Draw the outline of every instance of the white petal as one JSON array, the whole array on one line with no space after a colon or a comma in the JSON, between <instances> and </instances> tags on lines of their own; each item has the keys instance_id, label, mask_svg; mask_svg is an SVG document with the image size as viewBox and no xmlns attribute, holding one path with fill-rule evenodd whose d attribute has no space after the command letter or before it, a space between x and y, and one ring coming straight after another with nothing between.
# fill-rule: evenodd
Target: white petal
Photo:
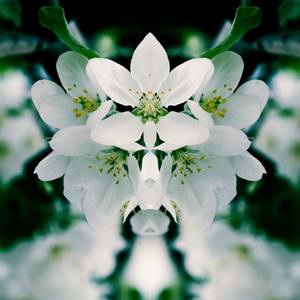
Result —
<instances>
[{"instance_id":1,"label":"white petal","mask_svg":"<svg viewBox=\"0 0 300 300\"><path fill-rule=\"evenodd\" d=\"M151 90L153 93L157 92L163 82L167 77L170 71L170 67L168 57L166 52L162 45L158 41L153 34L149 33L138 46L135 50L133 54L130 67L132 76L138 83L141 89L146 93Z\"/></svg>"},{"instance_id":2,"label":"white petal","mask_svg":"<svg viewBox=\"0 0 300 300\"><path fill-rule=\"evenodd\" d=\"M239 128L245 128L255 123L260 116L263 109L265 105L269 95L269 90L267 86L263 81L257 80L252 80L245 83L240 87L239 87L235 93L228 98L228 102L220 107L221 108L223 107L227 109L224 118L216 117L215 120L217 124L222 124Z\"/></svg>"},{"instance_id":3,"label":"white petal","mask_svg":"<svg viewBox=\"0 0 300 300\"><path fill-rule=\"evenodd\" d=\"M164 197L162 204L163 207L170 213L173 218L176 223L177 221L177 217L176 212L172 204L170 199L168 197Z\"/></svg>"},{"instance_id":4,"label":"white petal","mask_svg":"<svg viewBox=\"0 0 300 300\"><path fill-rule=\"evenodd\" d=\"M143 178L145 181L149 179L156 180L158 180L159 176L159 171L158 160L155 154L151 152L147 152L149 153L146 153L142 160L142 169L141 171Z\"/></svg>"},{"instance_id":5,"label":"white petal","mask_svg":"<svg viewBox=\"0 0 300 300\"><path fill-rule=\"evenodd\" d=\"M202 125L209 128L210 127L213 125L213 120L209 113L204 110L203 109L199 104L200 103L190 100L187 102L189 108L195 117L197 118L201 125Z\"/></svg>"},{"instance_id":6,"label":"white petal","mask_svg":"<svg viewBox=\"0 0 300 300\"><path fill-rule=\"evenodd\" d=\"M138 151L145 150L145 147L137 143L129 143L131 144L119 145L118 146L118 147L129 152L134 152Z\"/></svg>"},{"instance_id":7,"label":"white petal","mask_svg":"<svg viewBox=\"0 0 300 300\"><path fill-rule=\"evenodd\" d=\"M100 124L96 125L91 132L92 139L99 144L120 146L133 143L138 140L141 136L143 131L143 125L138 117L135 116L129 112L125 112L123 113L118 113L113 115L108 118L103 120Z\"/></svg>"},{"instance_id":8,"label":"white petal","mask_svg":"<svg viewBox=\"0 0 300 300\"><path fill-rule=\"evenodd\" d=\"M38 176L40 180L46 181L50 181L58 178L64 175L64 174L69 162L69 158L65 156L58 154L54 152L52 152L42 160L37 166L34 171Z\"/></svg>"},{"instance_id":9,"label":"white petal","mask_svg":"<svg viewBox=\"0 0 300 300\"><path fill-rule=\"evenodd\" d=\"M219 107L221 109L225 108L226 110L224 117L214 116L215 124L225 125L234 127L242 129L247 127L253 124L259 117L261 113L262 109L258 102L257 102L255 97L245 95L241 95L233 94L228 99L228 103L224 104Z\"/></svg>"},{"instance_id":10,"label":"white petal","mask_svg":"<svg viewBox=\"0 0 300 300\"><path fill-rule=\"evenodd\" d=\"M172 156L167 156L163 159L160 171L161 179L162 183L162 187L166 192L170 181L172 172L173 160L171 157Z\"/></svg>"},{"instance_id":11,"label":"white petal","mask_svg":"<svg viewBox=\"0 0 300 300\"><path fill-rule=\"evenodd\" d=\"M95 126L107 115L110 110L113 103L112 99L108 101L102 102L100 106L97 110L90 114L87 121L87 126L91 129Z\"/></svg>"},{"instance_id":12,"label":"white petal","mask_svg":"<svg viewBox=\"0 0 300 300\"><path fill-rule=\"evenodd\" d=\"M205 184L215 191L214 192L217 200L218 208L222 208L226 205L231 201L232 201L236 194L236 176L231 164L228 159L224 157L217 156L207 160L211 166L206 172L202 174L202 180L207 183Z\"/></svg>"},{"instance_id":13,"label":"white petal","mask_svg":"<svg viewBox=\"0 0 300 300\"><path fill-rule=\"evenodd\" d=\"M193 178L189 178L182 184L177 180L172 179L170 188L172 193L176 201L179 205L180 209L185 213L193 216L197 215L203 222L208 224L212 221L214 217L216 204L216 200L215 196L211 187L207 185L196 176L195 180L190 180Z\"/></svg>"},{"instance_id":14,"label":"white petal","mask_svg":"<svg viewBox=\"0 0 300 300\"><path fill-rule=\"evenodd\" d=\"M152 122L148 121L144 126L144 140L146 147L149 151L153 150L156 140L156 126L154 122Z\"/></svg>"},{"instance_id":15,"label":"white petal","mask_svg":"<svg viewBox=\"0 0 300 300\"><path fill-rule=\"evenodd\" d=\"M204 145L205 150L211 153L218 154L216 155L226 156L237 155L242 153L248 149L250 145L250 142L247 137L245 133L238 129L232 127L224 126L215 126L210 130L210 135L208 141Z\"/></svg>"},{"instance_id":16,"label":"white petal","mask_svg":"<svg viewBox=\"0 0 300 300\"><path fill-rule=\"evenodd\" d=\"M98 145L91 139L89 130L87 126L73 126L66 128L62 129L55 133L52 139L49 144L50 144L51 148L60 154L72 156L83 155L97 151L99 149L99 145Z\"/></svg>"},{"instance_id":17,"label":"white petal","mask_svg":"<svg viewBox=\"0 0 300 300\"><path fill-rule=\"evenodd\" d=\"M134 198L131 198L126 209L124 213L123 219L123 223L124 223L131 212L138 206L138 202L136 197L132 197Z\"/></svg>"},{"instance_id":18,"label":"white petal","mask_svg":"<svg viewBox=\"0 0 300 300\"><path fill-rule=\"evenodd\" d=\"M129 177L133 186L134 190L137 190L138 188L139 183L140 179L140 174L141 172L138 163L137 159L133 156L130 155L127 160L128 167L129 173Z\"/></svg>"},{"instance_id":19,"label":"white petal","mask_svg":"<svg viewBox=\"0 0 300 300\"><path fill-rule=\"evenodd\" d=\"M84 201L83 209L84 209L87 220L91 226L95 227L99 223L99 219L104 215L110 215L116 213L120 208L124 200L128 199L129 193L129 183L127 179L123 180L119 180L118 185L115 178L109 174L103 174L98 180L94 180L87 192Z\"/></svg>"},{"instance_id":20,"label":"white petal","mask_svg":"<svg viewBox=\"0 0 300 300\"><path fill-rule=\"evenodd\" d=\"M163 143L159 145L154 148L156 150L158 150L166 152L170 152L175 150L181 147L181 145L175 145L167 143Z\"/></svg>"},{"instance_id":21,"label":"white petal","mask_svg":"<svg viewBox=\"0 0 300 300\"><path fill-rule=\"evenodd\" d=\"M248 152L243 153L243 154L231 157L230 159L232 163L234 169L237 175L238 176L244 179L251 181L256 181L261 179L263 174L267 172L266 171L262 164L253 156Z\"/></svg>"},{"instance_id":22,"label":"white petal","mask_svg":"<svg viewBox=\"0 0 300 300\"><path fill-rule=\"evenodd\" d=\"M185 146L188 145L195 145L200 144L204 142L208 139L209 135L208 129L203 126L196 120L186 114L174 112L170 112L168 115L160 119L159 123L157 125L157 131L161 139L169 144Z\"/></svg>"},{"instance_id":23,"label":"white petal","mask_svg":"<svg viewBox=\"0 0 300 300\"><path fill-rule=\"evenodd\" d=\"M82 208L84 198L89 187L91 183L95 177L99 177L98 169L94 168L89 168L94 164L93 160L81 157L72 158L65 173L64 180L64 195L71 203L75 205L79 208Z\"/></svg>"},{"instance_id":24,"label":"white petal","mask_svg":"<svg viewBox=\"0 0 300 300\"><path fill-rule=\"evenodd\" d=\"M82 55L76 52L68 51L59 56L56 66L59 78L66 91L75 98L81 96L85 96L92 99L96 99L97 93L95 88L91 81L88 77L86 73L86 66L88 62L88 59Z\"/></svg>"},{"instance_id":25,"label":"white petal","mask_svg":"<svg viewBox=\"0 0 300 300\"><path fill-rule=\"evenodd\" d=\"M243 71L244 65L242 58L237 54L231 51L226 51L216 56L213 60L215 71L213 77L209 81L205 87L203 93L205 99L209 99L215 96L221 96L225 98L232 94L239 82Z\"/></svg>"},{"instance_id":26,"label":"white petal","mask_svg":"<svg viewBox=\"0 0 300 300\"><path fill-rule=\"evenodd\" d=\"M133 232L139 235L161 235L165 234L168 230L169 225L170 221L168 217L165 214L158 210L141 210L130 219L130 221Z\"/></svg>"},{"instance_id":27,"label":"white petal","mask_svg":"<svg viewBox=\"0 0 300 300\"><path fill-rule=\"evenodd\" d=\"M250 80L242 85L236 90L235 94L238 95L245 95L250 96L256 98L256 101L260 104L261 110L262 110L266 103L268 99L269 95L269 89L267 85L263 81L259 80Z\"/></svg>"},{"instance_id":28,"label":"white petal","mask_svg":"<svg viewBox=\"0 0 300 300\"><path fill-rule=\"evenodd\" d=\"M44 122L51 126L59 129L71 126L84 124L86 120L85 116L80 117L76 117L73 111L75 108L80 109L81 107L75 104L70 96L64 95L51 96L44 100L39 103L38 110L40 115Z\"/></svg>"},{"instance_id":29,"label":"white petal","mask_svg":"<svg viewBox=\"0 0 300 300\"><path fill-rule=\"evenodd\" d=\"M31 92L31 96L36 107L38 109L41 102L48 99L49 97L56 96L66 96L65 92L60 86L53 82L48 80L40 80L36 82L32 85Z\"/></svg>"},{"instance_id":30,"label":"white petal","mask_svg":"<svg viewBox=\"0 0 300 300\"><path fill-rule=\"evenodd\" d=\"M162 105L166 107L170 105L177 105L186 101L194 94L203 81L207 80L208 76L210 75L213 68L213 64L209 59L203 58L198 58L189 60L173 69L169 75L168 79L164 82L159 92L159 96L162 100Z\"/></svg>"},{"instance_id":31,"label":"white petal","mask_svg":"<svg viewBox=\"0 0 300 300\"><path fill-rule=\"evenodd\" d=\"M102 87L106 94L114 101L123 105L137 106L140 97L142 93L135 82L131 76L130 72L122 66L116 63L111 60L102 58L95 58L90 60L88 64L86 69L88 75L95 85Z\"/></svg>"}]
</instances>

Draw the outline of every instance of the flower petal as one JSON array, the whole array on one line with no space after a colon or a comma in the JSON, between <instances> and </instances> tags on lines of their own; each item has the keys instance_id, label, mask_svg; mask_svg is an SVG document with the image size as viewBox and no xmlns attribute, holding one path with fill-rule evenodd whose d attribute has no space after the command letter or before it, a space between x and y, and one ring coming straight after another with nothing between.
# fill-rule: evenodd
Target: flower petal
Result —
<instances>
[{"instance_id":1,"label":"flower petal","mask_svg":"<svg viewBox=\"0 0 300 300\"><path fill-rule=\"evenodd\" d=\"M167 54L165 50L152 33L149 33L138 46L135 50L132 57L131 64L130 68L132 76L138 83L142 91L146 93L150 91L154 93L157 92L161 85L167 78L170 70L170 66Z\"/></svg>"},{"instance_id":2,"label":"flower petal","mask_svg":"<svg viewBox=\"0 0 300 300\"><path fill-rule=\"evenodd\" d=\"M124 223L130 214L138 205L138 201L136 197L132 197L129 202L123 216L123 223Z\"/></svg>"},{"instance_id":3,"label":"flower petal","mask_svg":"<svg viewBox=\"0 0 300 300\"><path fill-rule=\"evenodd\" d=\"M197 118L201 125L202 125L209 128L210 127L214 124L213 120L209 113L204 110L199 104L200 103L190 100L187 103L189 108L195 117Z\"/></svg>"},{"instance_id":4,"label":"flower petal","mask_svg":"<svg viewBox=\"0 0 300 300\"><path fill-rule=\"evenodd\" d=\"M91 129L95 126L107 115L110 110L114 101L110 100L108 101L102 102L100 106L97 110L90 114L87 121L87 126Z\"/></svg>"},{"instance_id":5,"label":"flower petal","mask_svg":"<svg viewBox=\"0 0 300 300\"><path fill-rule=\"evenodd\" d=\"M193 181L191 178L188 179L182 184L176 180L172 179L170 187L171 195L173 195L179 205L179 208L186 214L193 216L197 216L206 224L211 223L215 215L216 205L216 199L212 188L207 185L196 176Z\"/></svg>"},{"instance_id":6,"label":"flower petal","mask_svg":"<svg viewBox=\"0 0 300 300\"><path fill-rule=\"evenodd\" d=\"M219 124L231 126L239 128L244 128L248 127L257 121L266 103L269 94L269 90L267 86L263 81L257 80L252 80L245 83L240 87L237 90L234 94L229 97L227 103L223 104L220 109L224 108L227 110L224 117L215 117L215 122Z\"/></svg>"},{"instance_id":7,"label":"flower petal","mask_svg":"<svg viewBox=\"0 0 300 300\"><path fill-rule=\"evenodd\" d=\"M203 81L207 80L208 76L212 75L213 65L210 59L202 58L197 58L189 60L173 69L169 75L168 79L164 82L160 90L158 95L161 99L162 105L167 107L170 105L177 105L186 101L194 94Z\"/></svg>"},{"instance_id":8,"label":"flower petal","mask_svg":"<svg viewBox=\"0 0 300 300\"><path fill-rule=\"evenodd\" d=\"M171 202L171 201L168 197L164 197L163 201L162 202L162 206L170 213L173 218L176 223L177 221L177 217L176 212Z\"/></svg>"},{"instance_id":9,"label":"flower petal","mask_svg":"<svg viewBox=\"0 0 300 300\"><path fill-rule=\"evenodd\" d=\"M53 151L41 161L39 163L33 172L37 174L39 179L45 181L50 181L58 178L64 175L64 174L69 162L69 158L65 156L56 153L56 152Z\"/></svg>"},{"instance_id":10,"label":"flower petal","mask_svg":"<svg viewBox=\"0 0 300 300\"><path fill-rule=\"evenodd\" d=\"M97 99L97 92L94 86L91 81L88 77L86 73L86 66L88 62L88 59L82 55L76 52L72 51L68 51L59 56L56 66L59 78L63 86L68 93L74 98L81 96L85 96L92 99Z\"/></svg>"},{"instance_id":11,"label":"flower petal","mask_svg":"<svg viewBox=\"0 0 300 300\"><path fill-rule=\"evenodd\" d=\"M156 140L156 126L154 122L152 122L148 121L144 126L144 140L146 147L149 151L153 150Z\"/></svg>"},{"instance_id":12,"label":"flower petal","mask_svg":"<svg viewBox=\"0 0 300 300\"><path fill-rule=\"evenodd\" d=\"M219 115L214 116L215 124L224 125L230 126L242 129L247 127L253 124L259 117L261 113L262 109L257 101L255 97L245 95L241 95L233 94L228 99L227 103L223 104L218 108L223 109L227 109L223 116L217 116Z\"/></svg>"},{"instance_id":13,"label":"flower petal","mask_svg":"<svg viewBox=\"0 0 300 300\"><path fill-rule=\"evenodd\" d=\"M267 101L269 96L269 87L263 81L259 80L250 80L242 85L236 90L235 94L238 95L245 95L250 96L256 98L256 100L259 104L262 110L266 104Z\"/></svg>"},{"instance_id":14,"label":"flower petal","mask_svg":"<svg viewBox=\"0 0 300 300\"><path fill-rule=\"evenodd\" d=\"M218 125L213 127L210 131L209 140L203 145L203 149L208 152L223 156L229 156L241 154L247 150L251 144L247 137L245 133L238 129L231 127Z\"/></svg>"},{"instance_id":15,"label":"flower petal","mask_svg":"<svg viewBox=\"0 0 300 300\"><path fill-rule=\"evenodd\" d=\"M168 115L160 119L159 123L157 125L157 131L161 139L166 142L173 145L179 145L183 146L190 145L195 145L203 143L208 139L209 135L208 129L203 126L196 120L186 114L174 112L170 112Z\"/></svg>"},{"instance_id":16,"label":"flower petal","mask_svg":"<svg viewBox=\"0 0 300 300\"><path fill-rule=\"evenodd\" d=\"M141 210L133 216L130 220L131 227L133 232L139 235L161 235L165 234L168 230L169 225L170 223L170 219L162 212L158 210Z\"/></svg>"},{"instance_id":17,"label":"flower petal","mask_svg":"<svg viewBox=\"0 0 300 300\"><path fill-rule=\"evenodd\" d=\"M159 171L158 160L155 154L151 152L147 152L149 153L146 153L142 160L142 168L141 173L144 181L147 181L148 179L157 180L159 179Z\"/></svg>"},{"instance_id":18,"label":"flower petal","mask_svg":"<svg viewBox=\"0 0 300 300\"><path fill-rule=\"evenodd\" d=\"M118 147L129 152L134 152L138 151L145 150L145 147L137 143L129 143L131 144L119 145L118 146Z\"/></svg>"},{"instance_id":19,"label":"flower petal","mask_svg":"<svg viewBox=\"0 0 300 300\"><path fill-rule=\"evenodd\" d=\"M231 51L226 51L216 56L213 60L215 71L213 76L208 82L203 91L204 99L209 99L215 96L220 96L225 98L232 94L239 82L243 71L244 65L242 58L237 54ZM196 99L198 101L200 100Z\"/></svg>"},{"instance_id":20,"label":"flower petal","mask_svg":"<svg viewBox=\"0 0 300 300\"><path fill-rule=\"evenodd\" d=\"M72 98L66 94L62 95L53 96L49 97L43 101L40 102L38 108L39 113L44 122L51 126L59 129L71 126L84 124L87 118L83 116L81 117L76 117L73 110L76 109L80 109L80 106L73 103Z\"/></svg>"},{"instance_id":21,"label":"flower petal","mask_svg":"<svg viewBox=\"0 0 300 300\"><path fill-rule=\"evenodd\" d=\"M66 170L64 178L64 196L73 204L79 208L82 208L83 202L88 189L91 183L95 177L99 178L99 174L98 169L90 168L95 162L91 159L80 157L75 157L71 159L67 169Z\"/></svg>"},{"instance_id":22,"label":"flower petal","mask_svg":"<svg viewBox=\"0 0 300 300\"><path fill-rule=\"evenodd\" d=\"M161 144L155 147L155 148L153 149L162 151L166 152L170 152L175 150L181 147L181 145L175 145L167 143L161 143Z\"/></svg>"},{"instance_id":23,"label":"flower petal","mask_svg":"<svg viewBox=\"0 0 300 300\"><path fill-rule=\"evenodd\" d=\"M84 199L83 207L87 220L92 227L95 227L98 223L100 218L104 215L110 215L115 213L121 206L125 199L128 199L129 193L129 184L128 180L121 180L117 183L116 179L110 174L103 174L99 180L93 180L93 182L87 191L86 195Z\"/></svg>"},{"instance_id":24,"label":"flower petal","mask_svg":"<svg viewBox=\"0 0 300 300\"><path fill-rule=\"evenodd\" d=\"M31 96L33 100L35 107L38 109L41 102L48 99L49 97L56 96L66 96L65 92L60 86L53 82L49 80L40 80L36 82L32 85L31 92Z\"/></svg>"},{"instance_id":25,"label":"flower petal","mask_svg":"<svg viewBox=\"0 0 300 300\"><path fill-rule=\"evenodd\" d=\"M210 162L211 168L207 172L204 179L207 183L207 184L212 186L216 197L217 203L218 208L222 208L226 205L233 200L237 193L236 188L236 176L231 164L227 158L223 157L213 157Z\"/></svg>"},{"instance_id":26,"label":"flower petal","mask_svg":"<svg viewBox=\"0 0 300 300\"><path fill-rule=\"evenodd\" d=\"M248 152L243 153L243 154L231 157L230 160L235 171L237 175L238 176L244 179L251 181L256 181L261 179L262 175L266 173L266 171L262 164L253 156Z\"/></svg>"},{"instance_id":27,"label":"flower petal","mask_svg":"<svg viewBox=\"0 0 300 300\"><path fill-rule=\"evenodd\" d=\"M95 86L101 87L112 100L120 104L124 105L137 106L139 99L142 94L136 83L131 76L130 72L127 69L111 60L102 58L94 58L89 61L86 68L87 73L90 79L94 82Z\"/></svg>"},{"instance_id":28,"label":"flower petal","mask_svg":"<svg viewBox=\"0 0 300 300\"><path fill-rule=\"evenodd\" d=\"M94 141L100 144L120 146L133 143L139 139L143 131L143 125L138 117L135 116L129 112L124 112L115 114L104 120L94 127L91 132L91 136Z\"/></svg>"},{"instance_id":29,"label":"flower petal","mask_svg":"<svg viewBox=\"0 0 300 300\"><path fill-rule=\"evenodd\" d=\"M141 172L139 167L137 159L134 156L130 155L127 160L128 167L129 173L129 177L133 186L134 190L136 190L138 189L138 185L140 180L140 172Z\"/></svg>"},{"instance_id":30,"label":"flower petal","mask_svg":"<svg viewBox=\"0 0 300 300\"><path fill-rule=\"evenodd\" d=\"M62 129L56 132L53 137L49 144L50 144L51 148L60 154L71 156L83 155L94 152L99 150L99 146L91 139L89 130L87 126L82 126L74 126Z\"/></svg>"}]
</instances>

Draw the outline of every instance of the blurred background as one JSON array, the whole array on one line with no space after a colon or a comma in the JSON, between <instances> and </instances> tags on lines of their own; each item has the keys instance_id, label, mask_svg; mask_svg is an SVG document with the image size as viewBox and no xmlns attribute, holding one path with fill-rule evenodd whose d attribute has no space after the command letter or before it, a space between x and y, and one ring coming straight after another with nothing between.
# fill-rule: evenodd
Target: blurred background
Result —
<instances>
[{"instance_id":1,"label":"blurred background","mask_svg":"<svg viewBox=\"0 0 300 300\"><path fill-rule=\"evenodd\" d=\"M94 0L74 1L44 1L0 0L0 300L89 300L106 299L129 300L181 300L190 299L213 300L300 300L300 0L232 1L188 1L178 3L174 1L98 1ZM253 141L251 152L263 162L268 172L261 181L253 183L238 181L238 195L227 209L218 215L211 229L200 230L196 218L181 219L179 226L171 223L169 233L162 237L138 237L133 234L127 221L121 228L116 218L107 217L97 231L91 231L80 213L72 208L62 194L62 180L41 183L33 173L34 167L49 151L47 141L54 131L42 122L34 108L30 96L31 85L38 79L48 78L59 83L55 67L57 57L67 49L52 32L40 26L38 18L39 7L58 4L63 7L72 32L79 40L95 49L104 57L111 58L128 67L132 51L150 30L168 51L172 67L191 57L199 57L202 51L214 45L229 29L237 7L241 5L254 5L260 7L262 14L261 25L248 33L233 49L243 57L246 66L241 83L251 78L258 78L267 82L271 90L271 95L264 113L256 124L246 131Z\"/></svg>"}]
</instances>

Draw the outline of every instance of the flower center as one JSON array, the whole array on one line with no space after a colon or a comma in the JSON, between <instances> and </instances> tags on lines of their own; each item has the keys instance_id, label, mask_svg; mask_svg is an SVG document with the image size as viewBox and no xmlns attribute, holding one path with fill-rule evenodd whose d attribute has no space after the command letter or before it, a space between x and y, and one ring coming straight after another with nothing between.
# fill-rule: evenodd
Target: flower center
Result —
<instances>
[{"instance_id":1,"label":"flower center","mask_svg":"<svg viewBox=\"0 0 300 300\"><path fill-rule=\"evenodd\" d=\"M225 98L219 95L218 94L218 89L215 89L211 91L211 97L207 99L201 99L200 102L201 107L208 112L218 117L224 118L225 114L226 114L227 110L224 106L224 104L228 102L228 99ZM220 94L225 91L228 91L232 93L233 89L234 88L229 87L228 84L224 83L223 87L219 93Z\"/></svg>"},{"instance_id":2,"label":"flower center","mask_svg":"<svg viewBox=\"0 0 300 300\"><path fill-rule=\"evenodd\" d=\"M115 148L108 150L103 150L99 153L95 155L96 160L100 162L101 162L101 167L98 167L98 170L101 174L105 172L108 174L112 175L115 179L115 184L119 185L121 178L124 178L128 176L126 166L127 162L128 152L116 147ZM95 166L89 166L89 168L93 168Z\"/></svg>"},{"instance_id":3,"label":"flower center","mask_svg":"<svg viewBox=\"0 0 300 300\"><path fill-rule=\"evenodd\" d=\"M172 176L179 179L182 184L185 184L186 177L190 174L199 173L203 172L206 168L211 170L212 165L205 162L206 156L198 150L193 150L186 147L183 147L172 152L171 156L172 154L174 164L173 166L174 168Z\"/></svg>"},{"instance_id":4,"label":"flower center","mask_svg":"<svg viewBox=\"0 0 300 300\"><path fill-rule=\"evenodd\" d=\"M139 100L139 105L133 110L133 114L140 117L143 123L145 123L148 121L153 121L157 123L160 117L164 116L168 113L167 109L163 108L161 105L161 100L157 93L154 93L148 90L147 94L143 93Z\"/></svg>"},{"instance_id":5,"label":"flower center","mask_svg":"<svg viewBox=\"0 0 300 300\"><path fill-rule=\"evenodd\" d=\"M101 104L99 99L97 99L95 100L90 98L88 92L85 90L84 89L85 95L77 97L78 98L73 99L73 102L80 105L80 107L74 108L73 111L76 117L78 118L84 116L97 110L97 109L100 105Z\"/></svg>"},{"instance_id":6,"label":"flower center","mask_svg":"<svg viewBox=\"0 0 300 300\"><path fill-rule=\"evenodd\" d=\"M225 108L220 108L221 105L226 103L227 101L227 99L223 98L220 96L214 96L213 98L205 100L200 103L203 109L212 114L216 116L223 117L224 117L227 111L227 109Z\"/></svg>"}]
</instances>

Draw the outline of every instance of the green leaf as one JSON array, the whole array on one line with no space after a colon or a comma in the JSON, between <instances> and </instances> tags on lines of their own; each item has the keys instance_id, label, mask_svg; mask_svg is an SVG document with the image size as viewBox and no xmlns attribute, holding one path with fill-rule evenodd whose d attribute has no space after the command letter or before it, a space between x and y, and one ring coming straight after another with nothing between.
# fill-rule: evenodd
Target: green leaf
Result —
<instances>
[{"instance_id":1,"label":"green leaf","mask_svg":"<svg viewBox=\"0 0 300 300\"><path fill-rule=\"evenodd\" d=\"M258 7L246 6L241 6L236 10L236 14L230 31L223 41L218 44L212 48L205 51L201 54L201 57L212 58L218 54L222 52L226 51L232 48L245 34L248 31L259 25L261 21L261 12Z\"/></svg>"},{"instance_id":2,"label":"green leaf","mask_svg":"<svg viewBox=\"0 0 300 300\"><path fill-rule=\"evenodd\" d=\"M288 23L298 21L300 18L300 0L283 0L279 8L279 23L281 27L285 27Z\"/></svg>"},{"instance_id":3,"label":"green leaf","mask_svg":"<svg viewBox=\"0 0 300 300\"><path fill-rule=\"evenodd\" d=\"M17 0L1 0L0 3L0 20L3 21L1 20L7 21L14 24L17 27L21 25L22 10L21 6Z\"/></svg>"},{"instance_id":4,"label":"green leaf","mask_svg":"<svg viewBox=\"0 0 300 300\"><path fill-rule=\"evenodd\" d=\"M70 31L65 17L64 8L57 6L50 6L48 7L42 7L39 11L39 20L41 25L49 29L55 33L59 38L63 42L71 49L89 58L93 58L101 56L97 52L87 47L79 42L73 35Z\"/></svg>"}]
</instances>

